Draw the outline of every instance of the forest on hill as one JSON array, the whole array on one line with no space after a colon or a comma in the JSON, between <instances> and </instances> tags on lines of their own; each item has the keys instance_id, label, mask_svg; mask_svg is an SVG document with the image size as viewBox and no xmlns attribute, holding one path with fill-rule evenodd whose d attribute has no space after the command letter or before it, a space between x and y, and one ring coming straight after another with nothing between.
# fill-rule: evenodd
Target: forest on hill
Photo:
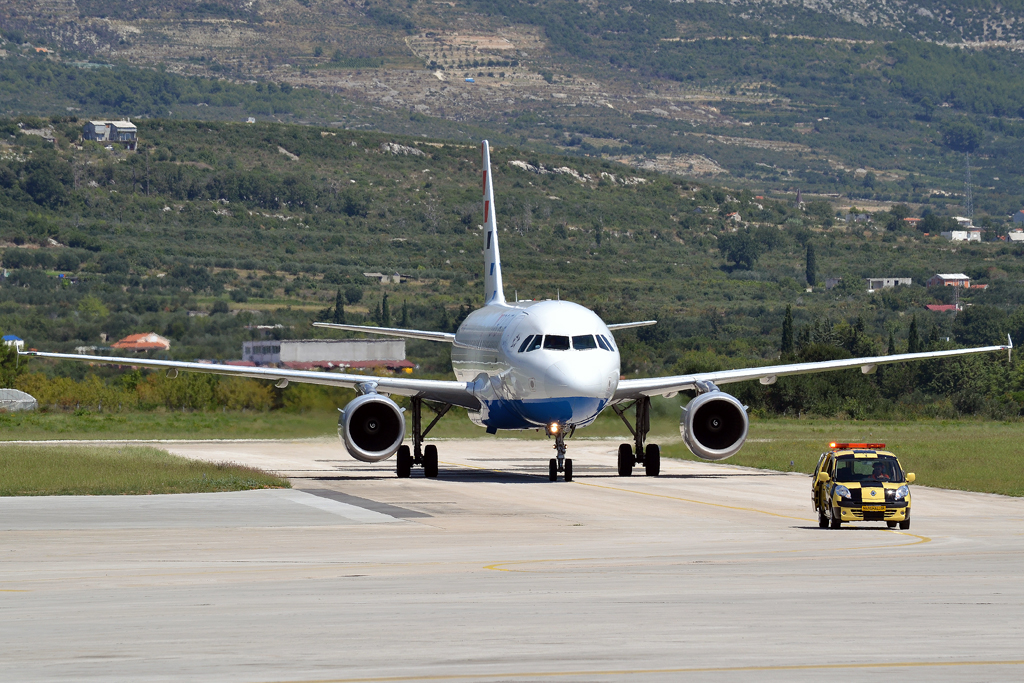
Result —
<instances>
[{"instance_id":1,"label":"forest on hill","mask_svg":"<svg viewBox=\"0 0 1024 683\"><path fill-rule=\"evenodd\" d=\"M450 331L481 299L479 151L475 144L309 126L146 119L139 122L139 152L80 141L81 121L24 117L0 121L0 237L4 278L0 279L0 330L50 351L103 345L130 333L155 331L172 339L172 358L239 358L241 342L261 334L254 325L281 325L275 336L305 338L327 335L308 323L329 318ZM511 145L496 145L492 156L507 296L540 299L559 296L592 307L611 323L656 317L659 325L618 335L626 375L667 373L777 362L780 356L809 359L999 342L1008 333L1023 339L1024 248L999 241L956 246L919 228L943 229L949 221L929 213L916 229L903 219L913 212L899 204L867 224L846 222L826 200L795 205L790 195L763 195L642 171L601 159L553 155ZM765 414L815 412L828 415L1017 415L1024 403L1024 377L1001 359L988 357L919 366L913 382L897 371L789 380L741 388L746 402ZM238 387L195 384L195 395L146 378L122 380L112 370L100 370L104 386L132 392L137 405L239 406ZM18 380L66 405L67 391L84 391L81 385L46 388L44 380L62 375L89 383L90 367L34 362ZM988 288L964 293L965 310L955 317L923 307L952 301L952 288L923 286L937 272L963 271ZM408 344L422 376L445 376L450 367L446 349L424 342ZM914 285L868 294L864 277L911 276ZM404 282L383 284L366 272L401 273ZM792 348L784 347L783 328L788 309L793 317ZM253 406L284 403L256 392Z\"/></svg>"}]
</instances>

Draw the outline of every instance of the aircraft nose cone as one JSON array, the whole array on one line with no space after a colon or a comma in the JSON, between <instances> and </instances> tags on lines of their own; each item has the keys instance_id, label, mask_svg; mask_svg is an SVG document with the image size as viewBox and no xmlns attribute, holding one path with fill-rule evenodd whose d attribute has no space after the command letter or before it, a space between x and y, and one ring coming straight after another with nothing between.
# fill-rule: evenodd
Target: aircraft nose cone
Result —
<instances>
[{"instance_id":1,"label":"aircraft nose cone","mask_svg":"<svg viewBox=\"0 0 1024 683\"><path fill-rule=\"evenodd\" d=\"M598 397L607 398L614 389L614 381L609 382L618 376L614 368L606 367L607 363L602 363L600 358L575 358L557 362L550 367L548 375L550 381L564 388L566 395L585 397Z\"/></svg>"}]
</instances>

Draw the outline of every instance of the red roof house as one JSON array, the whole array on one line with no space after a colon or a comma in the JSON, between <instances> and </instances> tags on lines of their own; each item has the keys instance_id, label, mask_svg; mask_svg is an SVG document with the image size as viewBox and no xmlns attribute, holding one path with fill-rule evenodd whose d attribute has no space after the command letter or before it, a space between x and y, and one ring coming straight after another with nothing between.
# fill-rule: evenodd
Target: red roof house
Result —
<instances>
[{"instance_id":1,"label":"red roof house","mask_svg":"<svg viewBox=\"0 0 1024 683\"><path fill-rule=\"evenodd\" d=\"M130 335L118 341L111 345L111 348L137 351L160 350L169 350L170 346L170 340L152 332L146 333Z\"/></svg>"}]
</instances>

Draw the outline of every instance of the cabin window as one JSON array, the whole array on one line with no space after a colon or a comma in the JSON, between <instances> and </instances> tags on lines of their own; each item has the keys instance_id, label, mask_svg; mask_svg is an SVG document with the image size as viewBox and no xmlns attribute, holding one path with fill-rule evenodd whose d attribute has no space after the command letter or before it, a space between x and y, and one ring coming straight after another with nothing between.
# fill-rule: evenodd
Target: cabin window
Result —
<instances>
[{"instance_id":1,"label":"cabin window","mask_svg":"<svg viewBox=\"0 0 1024 683\"><path fill-rule=\"evenodd\" d=\"M579 350L596 349L598 346L594 336L595 335L586 335L572 336L572 344L574 349Z\"/></svg>"},{"instance_id":2,"label":"cabin window","mask_svg":"<svg viewBox=\"0 0 1024 683\"><path fill-rule=\"evenodd\" d=\"M535 335L532 342L526 349L527 353L541 348L542 339L542 335Z\"/></svg>"},{"instance_id":3,"label":"cabin window","mask_svg":"<svg viewBox=\"0 0 1024 683\"><path fill-rule=\"evenodd\" d=\"M596 337L599 347L610 352L612 348L610 348L602 335L597 335Z\"/></svg>"},{"instance_id":4,"label":"cabin window","mask_svg":"<svg viewBox=\"0 0 1024 683\"><path fill-rule=\"evenodd\" d=\"M529 335L523 342L520 346L518 350L519 353L523 353L527 348L532 341L535 335Z\"/></svg>"},{"instance_id":5,"label":"cabin window","mask_svg":"<svg viewBox=\"0 0 1024 683\"><path fill-rule=\"evenodd\" d=\"M544 343L543 345L545 349L556 350L568 350L570 347L570 339L568 336L552 335L546 335L544 339Z\"/></svg>"}]
</instances>

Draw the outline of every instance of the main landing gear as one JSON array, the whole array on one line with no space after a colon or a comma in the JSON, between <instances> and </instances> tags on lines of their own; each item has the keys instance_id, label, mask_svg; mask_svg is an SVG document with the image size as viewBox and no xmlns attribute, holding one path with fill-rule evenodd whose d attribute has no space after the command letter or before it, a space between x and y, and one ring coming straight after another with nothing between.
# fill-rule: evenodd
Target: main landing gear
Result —
<instances>
[{"instance_id":1,"label":"main landing gear","mask_svg":"<svg viewBox=\"0 0 1024 683\"><path fill-rule=\"evenodd\" d=\"M618 449L618 476L631 476L634 464L643 464L647 476L658 476L660 472L660 447L655 444L645 444L646 438L650 430L650 397L645 396L622 408L617 405L611 405L613 411L623 420L630 432L634 437L634 445L626 444L621 444ZM635 407L635 428L624 414L631 407Z\"/></svg>"},{"instance_id":2,"label":"main landing gear","mask_svg":"<svg viewBox=\"0 0 1024 683\"><path fill-rule=\"evenodd\" d=\"M555 447L557 457L549 459L549 480L553 482L556 481L560 472L564 474L564 480L568 482L572 481L573 475L573 466L572 459L565 458L566 449L565 440L565 426L555 422L548 425L546 429L547 436L554 436L555 440ZM569 434L570 438L575 429L575 426L571 426Z\"/></svg>"},{"instance_id":3,"label":"main landing gear","mask_svg":"<svg viewBox=\"0 0 1024 683\"><path fill-rule=\"evenodd\" d=\"M397 451L396 473L398 478L409 478L413 465L422 465L425 478L434 478L438 477L438 455L436 446L432 445L422 446L423 439L433 427L451 408L452 404L442 404L438 407L427 404L430 409L435 412L435 417L426 428L422 430L422 407L424 403L423 399L418 397L411 398L413 423L412 428L413 448L411 452L409 446L403 444Z\"/></svg>"}]
</instances>

